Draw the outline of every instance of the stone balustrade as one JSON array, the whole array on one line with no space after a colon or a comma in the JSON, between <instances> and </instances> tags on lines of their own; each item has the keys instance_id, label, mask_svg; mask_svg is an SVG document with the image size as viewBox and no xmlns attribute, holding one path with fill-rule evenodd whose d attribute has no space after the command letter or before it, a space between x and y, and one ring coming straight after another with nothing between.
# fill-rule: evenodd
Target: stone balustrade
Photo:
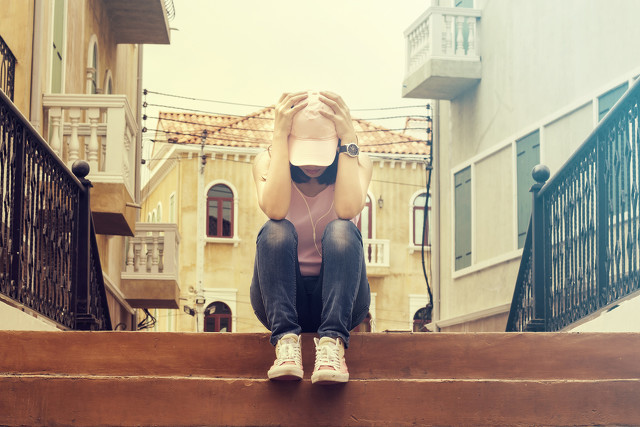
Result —
<instances>
[{"instance_id":1,"label":"stone balustrade","mask_svg":"<svg viewBox=\"0 0 640 427\"><path fill-rule=\"evenodd\" d=\"M477 24L480 17L480 10L464 8L431 7L405 31L406 45L406 74L408 75L420 67L430 58L453 58L478 60Z\"/></svg>"},{"instance_id":2,"label":"stone balustrade","mask_svg":"<svg viewBox=\"0 0 640 427\"><path fill-rule=\"evenodd\" d=\"M131 196L135 194L135 151L138 127L126 96L122 95L49 94L44 94L43 101L46 123L43 134L53 151L69 166L77 159L85 160L90 164L91 172L88 178L94 182L123 183Z\"/></svg>"}]
</instances>

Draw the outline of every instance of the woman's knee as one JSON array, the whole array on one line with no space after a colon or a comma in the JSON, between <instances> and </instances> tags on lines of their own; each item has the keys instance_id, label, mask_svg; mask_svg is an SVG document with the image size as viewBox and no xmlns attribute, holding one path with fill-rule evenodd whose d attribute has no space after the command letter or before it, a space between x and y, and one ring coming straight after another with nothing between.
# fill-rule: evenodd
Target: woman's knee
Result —
<instances>
[{"instance_id":1,"label":"woman's knee","mask_svg":"<svg viewBox=\"0 0 640 427\"><path fill-rule=\"evenodd\" d=\"M325 229L323 237L323 247L326 245L334 245L338 250L343 249L345 250L353 244L357 244L357 246L362 246L362 240L360 231L352 221L348 220L337 219L330 222Z\"/></svg>"},{"instance_id":2,"label":"woman's knee","mask_svg":"<svg viewBox=\"0 0 640 427\"><path fill-rule=\"evenodd\" d=\"M283 248L287 248L297 244L297 234L295 228L291 222L285 219L281 220L270 220L266 222L258 234L257 243L259 247L265 247L271 250L277 250Z\"/></svg>"}]
</instances>

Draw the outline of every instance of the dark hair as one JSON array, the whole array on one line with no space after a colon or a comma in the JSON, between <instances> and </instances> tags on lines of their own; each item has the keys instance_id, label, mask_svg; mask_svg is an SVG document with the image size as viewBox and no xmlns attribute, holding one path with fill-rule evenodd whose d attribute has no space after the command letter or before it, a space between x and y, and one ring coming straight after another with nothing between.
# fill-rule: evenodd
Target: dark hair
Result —
<instances>
[{"instance_id":1,"label":"dark hair","mask_svg":"<svg viewBox=\"0 0 640 427\"><path fill-rule=\"evenodd\" d=\"M326 170L318 177L318 182L321 184L331 184L335 183L337 174L338 158L338 154L337 152L332 164L328 166ZM301 168L290 164L290 169L292 180L297 183L301 183L308 182L311 178L304 173Z\"/></svg>"}]
</instances>

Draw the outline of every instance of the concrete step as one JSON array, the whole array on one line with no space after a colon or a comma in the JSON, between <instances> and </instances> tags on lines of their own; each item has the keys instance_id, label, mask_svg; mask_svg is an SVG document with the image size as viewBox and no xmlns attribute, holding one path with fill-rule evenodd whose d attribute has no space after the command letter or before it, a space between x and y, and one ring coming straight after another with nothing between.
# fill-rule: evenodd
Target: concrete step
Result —
<instances>
[{"instance_id":1,"label":"concrete step","mask_svg":"<svg viewBox=\"0 0 640 427\"><path fill-rule=\"evenodd\" d=\"M352 378L349 384L329 387L313 385L309 381L314 359L312 335L303 336L304 381L295 383L277 383L264 379L275 355L266 334L200 334L113 332L0 332L0 425L329 425L640 425L640 334L512 334L496 333L474 334L354 334L346 357Z\"/></svg>"}]
</instances>

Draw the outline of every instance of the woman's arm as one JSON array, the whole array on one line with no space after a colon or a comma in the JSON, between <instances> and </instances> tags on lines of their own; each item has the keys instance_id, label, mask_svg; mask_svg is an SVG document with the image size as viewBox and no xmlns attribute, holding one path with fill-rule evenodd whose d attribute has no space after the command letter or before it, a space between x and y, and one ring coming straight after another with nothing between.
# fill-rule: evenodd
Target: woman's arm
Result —
<instances>
[{"instance_id":1,"label":"woman's arm","mask_svg":"<svg viewBox=\"0 0 640 427\"><path fill-rule=\"evenodd\" d=\"M362 152L356 157L351 157L345 153L339 154L338 168L335 187L334 206L337 216L342 219L352 219L362 211L366 202L366 196L372 174L372 164L368 156ZM348 108L340 96L329 92L321 92L321 101L331 107L334 112L334 115L320 111L320 113L334 122L338 136L342 145L358 142Z\"/></svg>"},{"instance_id":2,"label":"woman's arm","mask_svg":"<svg viewBox=\"0 0 640 427\"><path fill-rule=\"evenodd\" d=\"M288 142L293 116L308 104L302 101L307 97L307 92L290 93L283 94L275 108L275 119L273 141L270 151L262 153L256 157L253 169L254 181L256 185L259 206L268 217L275 220L284 219L288 212L291 194L291 180L289 163Z\"/></svg>"}]
</instances>

